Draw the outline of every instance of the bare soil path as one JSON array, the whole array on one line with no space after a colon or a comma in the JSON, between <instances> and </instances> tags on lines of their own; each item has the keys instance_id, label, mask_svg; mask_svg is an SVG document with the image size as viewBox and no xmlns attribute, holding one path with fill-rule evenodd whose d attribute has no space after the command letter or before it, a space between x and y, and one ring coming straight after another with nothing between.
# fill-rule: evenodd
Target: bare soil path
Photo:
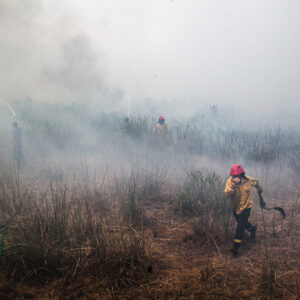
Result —
<instances>
[{"instance_id":1,"label":"bare soil path","mask_svg":"<svg viewBox=\"0 0 300 300\"><path fill-rule=\"evenodd\" d=\"M148 287L147 296L142 286L140 293L138 288L134 293L138 298L169 299L271 299L297 299L300 293L298 284L300 273L300 213L296 216L292 228L289 219L283 220L278 213L270 211L261 211L258 207L253 208L250 221L258 226L256 241L253 241L246 232L245 239L238 258L233 258L229 251L231 245L231 241L221 243L212 238L207 240L195 235L192 229L191 222L192 218L174 217L174 210L166 204L157 204L157 207L152 207L147 216L153 219L154 226L146 231L151 245L150 252L157 264L153 266L153 273L157 273L158 280Z\"/></svg>"}]
</instances>

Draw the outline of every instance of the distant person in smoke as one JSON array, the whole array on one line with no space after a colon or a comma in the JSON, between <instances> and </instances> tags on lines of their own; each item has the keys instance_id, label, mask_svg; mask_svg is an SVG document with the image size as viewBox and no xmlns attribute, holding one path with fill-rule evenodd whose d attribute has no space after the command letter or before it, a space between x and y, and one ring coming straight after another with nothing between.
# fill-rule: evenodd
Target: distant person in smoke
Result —
<instances>
[{"instance_id":1,"label":"distant person in smoke","mask_svg":"<svg viewBox=\"0 0 300 300\"><path fill-rule=\"evenodd\" d=\"M18 122L13 122L12 125L12 150L14 162L16 163L18 168L19 168L23 165L24 161L22 145L22 129L19 125Z\"/></svg>"},{"instance_id":2,"label":"distant person in smoke","mask_svg":"<svg viewBox=\"0 0 300 300\"><path fill-rule=\"evenodd\" d=\"M125 134L130 135L132 131L132 125L129 118L127 116L124 120L124 122L121 127L122 132Z\"/></svg>"},{"instance_id":3,"label":"distant person in smoke","mask_svg":"<svg viewBox=\"0 0 300 300\"><path fill-rule=\"evenodd\" d=\"M129 131L130 127L130 120L127 116L124 120L123 126L122 127L123 131L127 131L125 132Z\"/></svg>"},{"instance_id":4,"label":"distant person in smoke","mask_svg":"<svg viewBox=\"0 0 300 300\"><path fill-rule=\"evenodd\" d=\"M125 124L129 124L129 120L130 121L128 117L127 116L124 120Z\"/></svg>"},{"instance_id":5,"label":"distant person in smoke","mask_svg":"<svg viewBox=\"0 0 300 300\"><path fill-rule=\"evenodd\" d=\"M231 169L230 175L231 177L227 180L224 192L226 197L230 197L234 216L237 222L237 225L234 238L233 245L231 251L235 257L237 254L242 242L245 229L249 231L252 238L255 239L257 227L252 225L248 220L252 206L253 202L251 194L251 187L255 187L259 193L262 193L262 187L259 183L257 179L247 176L243 168L239 164L235 164Z\"/></svg>"},{"instance_id":6,"label":"distant person in smoke","mask_svg":"<svg viewBox=\"0 0 300 300\"><path fill-rule=\"evenodd\" d=\"M166 123L165 125L165 120L164 116L160 116L157 122L156 121L155 130L156 133L160 133L161 135L161 133L165 134L168 130Z\"/></svg>"}]
</instances>

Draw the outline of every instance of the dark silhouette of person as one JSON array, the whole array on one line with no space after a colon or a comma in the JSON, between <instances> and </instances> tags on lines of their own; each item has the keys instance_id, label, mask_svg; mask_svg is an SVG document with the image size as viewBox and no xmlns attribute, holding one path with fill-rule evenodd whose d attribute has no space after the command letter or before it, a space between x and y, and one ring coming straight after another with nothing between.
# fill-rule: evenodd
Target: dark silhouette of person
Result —
<instances>
[{"instance_id":1,"label":"dark silhouette of person","mask_svg":"<svg viewBox=\"0 0 300 300\"><path fill-rule=\"evenodd\" d=\"M22 129L19 125L18 122L13 122L12 125L13 126L12 133L12 149L14 162L17 164L18 168L19 168L23 165L24 161L22 145Z\"/></svg>"}]
</instances>

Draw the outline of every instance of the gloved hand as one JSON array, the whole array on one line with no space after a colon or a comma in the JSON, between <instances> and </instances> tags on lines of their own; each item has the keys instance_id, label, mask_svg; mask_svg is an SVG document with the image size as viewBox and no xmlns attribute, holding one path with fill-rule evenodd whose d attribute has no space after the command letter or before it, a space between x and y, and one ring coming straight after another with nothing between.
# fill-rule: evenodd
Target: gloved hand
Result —
<instances>
[{"instance_id":1,"label":"gloved hand","mask_svg":"<svg viewBox=\"0 0 300 300\"><path fill-rule=\"evenodd\" d=\"M241 183L241 179L239 177L235 177L232 179L232 183L233 182L235 186Z\"/></svg>"},{"instance_id":2,"label":"gloved hand","mask_svg":"<svg viewBox=\"0 0 300 300\"><path fill-rule=\"evenodd\" d=\"M236 177L235 176L232 180L231 187L234 191L237 187L237 185L241 182L240 178Z\"/></svg>"},{"instance_id":3,"label":"gloved hand","mask_svg":"<svg viewBox=\"0 0 300 300\"><path fill-rule=\"evenodd\" d=\"M259 194L258 192L260 202L260 206L261 208L265 208L266 204L264 200L261 191Z\"/></svg>"}]
</instances>

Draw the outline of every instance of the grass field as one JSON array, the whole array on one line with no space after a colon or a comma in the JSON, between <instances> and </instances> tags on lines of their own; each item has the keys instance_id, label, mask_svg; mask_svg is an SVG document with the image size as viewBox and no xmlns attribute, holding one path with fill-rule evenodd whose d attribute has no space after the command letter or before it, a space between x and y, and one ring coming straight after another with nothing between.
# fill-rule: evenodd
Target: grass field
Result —
<instances>
[{"instance_id":1,"label":"grass field","mask_svg":"<svg viewBox=\"0 0 300 300\"><path fill-rule=\"evenodd\" d=\"M24 162L19 168L12 159L10 136L10 118L2 117L0 159L0 222L1 226L0 297L10 299L219 299L300 299L300 229L299 182L300 132L295 129L270 126L248 128L246 124L230 124L218 114L182 121L170 120L168 133L163 135L156 134L153 129L155 120L152 116L133 115L128 126L124 125L124 115L104 114L75 105L40 104L29 101L14 104L23 132ZM257 237L254 242L246 235L239 257L233 259L229 252L235 227L229 201L223 196L224 185L231 166L237 162L241 163L249 175L258 178L264 189L264 196L268 206L283 206L287 215L284 220L277 212L261 210L258 205L257 196L253 190L254 206L249 220L258 226Z\"/></svg>"}]
</instances>

